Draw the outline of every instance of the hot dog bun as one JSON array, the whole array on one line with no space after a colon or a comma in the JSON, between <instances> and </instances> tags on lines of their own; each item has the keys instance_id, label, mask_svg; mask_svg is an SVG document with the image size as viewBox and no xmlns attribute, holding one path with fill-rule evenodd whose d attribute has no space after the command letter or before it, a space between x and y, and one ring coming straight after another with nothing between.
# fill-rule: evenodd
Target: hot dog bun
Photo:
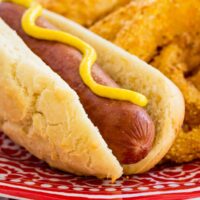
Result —
<instances>
[{"instance_id":1,"label":"hot dog bun","mask_svg":"<svg viewBox=\"0 0 200 200\"><path fill-rule=\"evenodd\" d=\"M81 105L75 92L54 73L38 58L29 51L25 45L19 45L14 46L13 52L19 49L24 52L23 61L29 65L19 65L19 70L9 72L11 77L14 77L14 84L18 87L8 84L2 75L2 85L9 87L10 94L3 94L4 88L0 90L5 97L0 100L1 108L0 112L2 116L2 130L15 141L29 150L33 154L49 163L51 166L55 167L78 174L89 175L95 175L99 177L110 177L114 179L121 175L122 169L119 163L112 154L101 137L98 131L92 124L88 118ZM125 174L140 173L147 171L158 163L167 152L173 143L177 132L182 123L184 115L184 103L182 95L175 85L157 70L148 65L144 62L80 26L58 15L51 12L45 11L44 16L52 23L60 28L81 38L93 46L96 50L98 54L98 62L107 73L118 83L124 88L133 89L142 93L148 97L149 101L147 109L155 123L156 129L156 137L153 148L149 154L141 161L135 164L127 165L123 166ZM15 53L4 55L1 59L7 65L14 66L5 60L11 60ZM33 99L29 99L29 90L37 92ZM37 81L37 87L28 83ZM3 106L5 102L10 102L7 107ZM17 88L22 87L22 95ZM16 42L11 43L8 49L12 47ZM5 51L4 44L0 50ZM4 69L1 66L0 70L10 69L8 67ZM18 37L17 41L23 43ZM12 40L16 40L16 34ZM18 97L12 97L13 94ZM14 115L18 116L13 119ZM13 58L14 62L17 59ZM15 115L11 114L14 111ZM45 67L38 67L40 65ZM13 109L18 107L20 109Z\"/></svg>"},{"instance_id":2,"label":"hot dog bun","mask_svg":"<svg viewBox=\"0 0 200 200\"><path fill-rule=\"evenodd\" d=\"M55 73L35 55L31 51L15 33L0 19L0 108L1 130L7 134L10 138L18 144L24 147L35 156L47 162L50 166L54 167L77 174L84 175L94 175L101 178L109 178L116 179L122 175L122 168L117 160L108 148L97 129L88 118L82 106L76 93Z\"/></svg>"}]
</instances>

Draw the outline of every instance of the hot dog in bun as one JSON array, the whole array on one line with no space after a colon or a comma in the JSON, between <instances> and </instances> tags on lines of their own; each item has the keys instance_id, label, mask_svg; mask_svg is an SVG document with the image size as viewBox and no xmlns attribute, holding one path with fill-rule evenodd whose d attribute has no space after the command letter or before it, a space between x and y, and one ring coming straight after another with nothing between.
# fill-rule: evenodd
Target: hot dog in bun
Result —
<instances>
[{"instance_id":1,"label":"hot dog in bun","mask_svg":"<svg viewBox=\"0 0 200 200\"><path fill-rule=\"evenodd\" d=\"M39 158L46 161L50 166L81 175L92 175L102 178L110 178L114 180L124 174L142 173L152 168L160 161L170 148L182 123L184 115L184 103L181 93L174 84L158 71L145 63L80 26L54 13L45 10L41 16L42 7L37 3L30 1L13 0L15 1L0 3L0 92L1 96L0 103L0 129L14 141L24 147L34 155Z\"/></svg>"}]
</instances>

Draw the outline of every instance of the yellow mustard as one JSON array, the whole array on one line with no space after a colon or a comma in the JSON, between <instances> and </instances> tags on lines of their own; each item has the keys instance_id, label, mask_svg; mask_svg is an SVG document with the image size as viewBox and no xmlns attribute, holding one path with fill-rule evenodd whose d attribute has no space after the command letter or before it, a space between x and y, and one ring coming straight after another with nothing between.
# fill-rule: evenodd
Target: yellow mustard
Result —
<instances>
[{"instance_id":1,"label":"yellow mustard","mask_svg":"<svg viewBox=\"0 0 200 200\"><path fill-rule=\"evenodd\" d=\"M11 2L24 6L28 8L23 16L22 21L22 26L25 32L29 35L35 38L40 39L55 41L70 45L78 49L82 52L83 56L80 66L80 75L84 83L90 88L92 92L99 96L112 99L119 100L128 101L140 106L146 106L148 101L146 97L139 93L133 91L120 88L114 88L102 85L95 82L91 74L91 70L93 65L96 61L97 57L95 50L91 46L80 39L74 36L62 31L58 30L53 30L47 29L37 26L35 22L38 17L42 15L42 11L43 9L41 5L32 0L11 0Z\"/></svg>"}]
</instances>

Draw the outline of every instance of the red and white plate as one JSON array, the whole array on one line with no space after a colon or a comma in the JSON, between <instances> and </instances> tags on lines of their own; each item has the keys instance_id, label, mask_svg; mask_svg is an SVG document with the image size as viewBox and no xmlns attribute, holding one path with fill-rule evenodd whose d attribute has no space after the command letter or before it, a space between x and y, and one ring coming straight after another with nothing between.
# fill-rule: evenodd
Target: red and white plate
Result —
<instances>
[{"instance_id":1,"label":"red and white plate","mask_svg":"<svg viewBox=\"0 0 200 200\"><path fill-rule=\"evenodd\" d=\"M15 198L34 199L40 200L71 199L75 200L78 199L139 199L189 199L197 197L200 197L200 161L195 162L182 165L170 165L160 166L143 175L135 175L128 177L122 177L113 184L108 180L99 180L93 177L81 177L55 170L50 168L43 162L35 158L24 149L16 145L3 134L1 132L0 135L0 196L6 196Z\"/></svg>"}]
</instances>

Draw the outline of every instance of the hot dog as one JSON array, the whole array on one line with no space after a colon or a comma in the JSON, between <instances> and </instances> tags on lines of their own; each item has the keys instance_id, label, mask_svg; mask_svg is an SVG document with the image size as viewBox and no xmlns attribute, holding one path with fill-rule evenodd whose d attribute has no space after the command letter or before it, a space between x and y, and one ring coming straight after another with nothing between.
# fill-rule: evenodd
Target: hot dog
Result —
<instances>
[{"instance_id":1,"label":"hot dog","mask_svg":"<svg viewBox=\"0 0 200 200\"><path fill-rule=\"evenodd\" d=\"M21 19L26 9L21 6L11 3L0 3L0 16L9 27L16 31L30 49L38 56L72 88L77 93L84 108L89 118L99 130L104 140L112 151L121 165L131 165L142 160L142 163L148 156L149 153L152 158L151 152L156 150L153 149L153 144L158 143L158 139L155 138L155 126L153 121L145 109L131 103L124 101L112 100L95 95L83 82L79 74L79 66L82 59L81 53L76 49L68 45L50 41L36 39L27 35L22 28ZM92 69L92 76L97 83L115 88L121 87L103 71L99 65L95 64ZM42 27L49 29L58 29L44 18L42 17L37 20L37 24ZM181 122L182 118L181 116L176 125L176 130ZM160 159L160 155L155 158L155 162ZM171 143L174 138L172 138L169 143ZM178 97L180 101L181 103L181 97ZM160 149L160 144L158 145Z\"/></svg>"}]
</instances>

